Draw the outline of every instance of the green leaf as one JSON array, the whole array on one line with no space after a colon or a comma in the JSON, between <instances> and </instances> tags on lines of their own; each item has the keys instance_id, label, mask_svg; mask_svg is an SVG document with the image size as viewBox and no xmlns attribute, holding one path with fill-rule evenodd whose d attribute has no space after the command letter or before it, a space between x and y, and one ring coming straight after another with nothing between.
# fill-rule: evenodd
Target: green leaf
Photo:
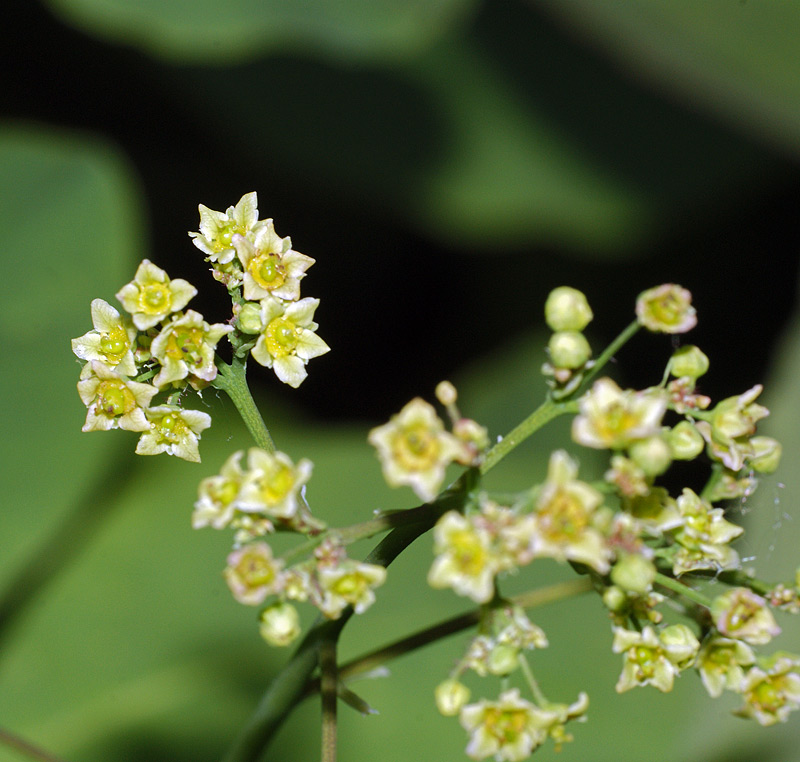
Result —
<instances>
[{"instance_id":1,"label":"green leaf","mask_svg":"<svg viewBox=\"0 0 800 762\"><path fill-rule=\"evenodd\" d=\"M538 4L604 48L609 54L642 77L690 100L700 108L722 117L733 124L795 153L800 152L800 59L797 54L797 31L800 26L800 5L792 0L755 0L736 2L725 0L671 0L667 3L648 0L576 0L566 3L559 0L541 0Z\"/></svg>"},{"instance_id":2,"label":"green leaf","mask_svg":"<svg viewBox=\"0 0 800 762\"><path fill-rule=\"evenodd\" d=\"M99 138L24 125L3 124L0 130L0 218L5 221L4 243L0 253L4 276L0 282L0 322L6 371L0 380L3 435L0 439L0 457L4 474L4 509L0 514L0 536L18 538L0 553L0 572L7 573L40 541L48 536L67 507L79 498L92 478L100 474L121 438L80 433L86 411L75 390L81 368L71 351L70 339L91 330L90 301L97 296L112 301L114 292L132 276L135 258L141 256L141 211L138 193L129 165L117 151Z\"/></svg>"},{"instance_id":3,"label":"green leaf","mask_svg":"<svg viewBox=\"0 0 800 762\"><path fill-rule=\"evenodd\" d=\"M470 13L476 0L282 0L48 0L48 4L67 21L98 36L118 43L136 46L155 56L182 62L229 62L251 59L270 51L312 51L343 60L379 59L403 57L416 53Z\"/></svg>"}]
</instances>

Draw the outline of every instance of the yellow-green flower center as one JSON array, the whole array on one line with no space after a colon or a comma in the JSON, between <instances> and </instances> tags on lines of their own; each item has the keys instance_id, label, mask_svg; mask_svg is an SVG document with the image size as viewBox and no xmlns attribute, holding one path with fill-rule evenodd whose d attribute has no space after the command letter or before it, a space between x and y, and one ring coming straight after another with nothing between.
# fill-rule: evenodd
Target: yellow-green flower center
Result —
<instances>
[{"instance_id":1,"label":"yellow-green flower center","mask_svg":"<svg viewBox=\"0 0 800 762\"><path fill-rule=\"evenodd\" d=\"M97 407L105 416L112 418L120 416L128 413L136 407L136 401L134 395L122 381L114 380L104 380L99 385L97 391L98 403Z\"/></svg>"},{"instance_id":2,"label":"yellow-green flower center","mask_svg":"<svg viewBox=\"0 0 800 762\"><path fill-rule=\"evenodd\" d=\"M489 733L502 742L514 742L519 735L525 730L527 723L527 712L523 709L501 709L490 707L485 710L484 721L484 726Z\"/></svg>"},{"instance_id":3,"label":"yellow-green flower center","mask_svg":"<svg viewBox=\"0 0 800 762\"><path fill-rule=\"evenodd\" d=\"M284 284L285 280L285 270L279 255L272 253L267 253L258 255L252 259L248 267L248 271L259 286L267 290L272 290L278 288Z\"/></svg>"},{"instance_id":4,"label":"yellow-green flower center","mask_svg":"<svg viewBox=\"0 0 800 762\"><path fill-rule=\"evenodd\" d=\"M171 296L171 292L167 284L156 282L151 282L141 287L139 294L139 304L141 312L151 315L166 313L170 312Z\"/></svg>"},{"instance_id":5,"label":"yellow-green flower center","mask_svg":"<svg viewBox=\"0 0 800 762\"><path fill-rule=\"evenodd\" d=\"M461 530L452 533L448 539L451 545L454 558L460 572L468 576L477 576L485 569L487 562L487 551L473 531Z\"/></svg>"},{"instance_id":6,"label":"yellow-green flower center","mask_svg":"<svg viewBox=\"0 0 800 762\"><path fill-rule=\"evenodd\" d=\"M665 326L673 326L677 325L684 319L688 305L684 299L680 298L673 292L669 292L660 298L654 300L649 303L649 311L653 319Z\"/></svg>"},{"instance_id":7,"label":"yellow-green flower center","mask_svg":"<svg viewBox=\"0 0 800 762\"><path fill-rule=\"evenodd\" d=\"M172 331L167 340L165 352L168 357L175 360L183 360L189 363L198 364L203 360L200 354L200 349L202 345L204 337L203 329L196 327L190 328L179 328Z\"/></svg>"},{"instance_id":8,"label":"yellow-green flower center","mask_svg":"<svg viewBox=\"0 0 800 762\"><path fill-rule=\"evenodd\" d=\"M256 588L271 584L275 578L275 569L273 564L261 554L253 553L245 553L241 558L235 567L236 574L250 587Z\"/></svg>"},{"instance_id":9,"label":"yellow-green flower center","mask_svg":"<svg viewBox=\"0 0 800 762\"><path fill-rule=\"evenodd\" d=\"M263 479L261 483L260 495L264 502L269 506L274 506L283 502L292 489L295 483L295 476L291 468L283 464L278 464L276 468Z\"/></svg>"},{"instance_id":10,"label":"yellow-green flower center","mask_svg":"<svg viewBox=\"0 0 800 762\"><path fill-rule=\"evenodd\" d=\"M561 487L550 501L539 510L540 523L543 533L552 541L559 543L569 542L583 533L587 526L588 522L587 512L580 500Z\"/></svg>"},{"instance_id":11,"label":"yellow-green flower center","mask_svg":"<svg viewBox=\"0 0 800 762\"><path fill-rule=\"evenodd\" d=\"M639 423L637 418L624 404L618 403L613 403L595 422L596 427L601 436L608 441L614 441Z\"/></svg>"},{"instance_id":12,"label":"yellow-green flower center","mask_svg":"<svg viewBox=\"0 0 800 762\"><path fill-rule=\"evenodd\" d=\"M344 575L336 581L332 587L332 592L348 600L356 600L361 597L369 586L367 580L360 574L354 572Z\"/></svg>"},{"instance_id":13,"label":"yellow-green flower center","mask_svg":"<svg viewBox=\"0 0 800 762\"><path fill-rule=\"evenodd\" d=\"M126 331L121 327L116 327L101 336L100 343L100 351L109 359L119 362L130 347L129 339Z\"/></svg>"},{"instance_id":14,"label":"yellow-green flower center","mask_svg":"<svg viewBox=\"0 0 800 762\"><path fill-rule=\"evenodd\" d=\"M209 491L211 497L213 501L223 506L229 505L236 497L239 491L239 485L235 480L227 479L220 483L212 485Z\"/></svg>"},{"instance_id":15,"label":"yellow-green flower center","mask_svg":"<svg viewBox=\"0 0 800 762\"><path fill-rule=\"evenodd\" d=\"M753 703L757 705L763 710L769 712L775 712L783 706L784 700L782 693L778 686L771 680L767 679L760 683L751 693Z\"/></svg>"},{"instance_id":16,"label":"yellow-green flower center","mask_svg":"<svg viewBox=\"0 0 800 762\"><path fill-rule=\"evenodd\" d=\"M161 439L174 443L180 442L186 436L187 428L185 423L180 416L174 414L168 413L161 418L156 425L158 429Z\"/></svg>"},{"instance_id":17,"label":"yellow-green flower center","mask_svg":"<svg viewBox=\"0 0 800 762\"><path fill-rule=\"evenodd\" d=\"M658 653L656 649L644 645L640 645L633 648L632 660L636 665L639 678L649 678L654 675L658 657Z\"/></svg>"},{"instance_id":18,"label":"yellow-green flower center","mask_svg":"<svg viewBox=\"0 0 800 762\"><path fill-rule=\"evenodd\" d=\"M296 348L299 341L300 329L292 322L284 317L278 317L271 321L266 329L265 334L267 348L270 354L275 358L280 358L294 354Z\"/></svg>"},{"instance_id":19,"label":"yellow-green flower center","mask_svg":"<svg viewBox=\"0 0 800 762\"><path fill-rule=\"evenodd\" d=\"M396 438L394 444L395 459L406 469L416 471L422 471L432 468L438 462L440 451L440 444L435 432L430 429L425 423L419 423L403 429Z\"/></svg>"}]
</instances>

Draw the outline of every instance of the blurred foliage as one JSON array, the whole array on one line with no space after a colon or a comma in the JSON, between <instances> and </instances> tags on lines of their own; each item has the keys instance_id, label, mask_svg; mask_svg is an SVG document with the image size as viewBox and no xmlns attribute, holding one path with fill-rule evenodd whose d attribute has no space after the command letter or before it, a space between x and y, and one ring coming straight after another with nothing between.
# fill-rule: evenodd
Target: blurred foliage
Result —
<instances>
[{"instance_id":1,"label":"blurred foliage","mask_svg":"<svg viewBox=\"0 0 800 762\"><path fill-rule=\"evenodd\" d=\"M37 87L10 80L0 97L9 117L0 127L0 217L5 223L0 309L5 365L1 411L4 510L0 512L0 596L74 509L93 516L86 547L75 534L75 559L40 591L0 635L0 723L72 761L213 760L220 755L288 654L267 648L258 638L253 612L233 602L220 575L229 539L211 530L192 532L189 519L197 482L249 441L229 404L205 395L215 423L202 442L203 465L133 456L132 434L84 434L69 339L88 331L91 298L111 299L145 255L204 289L215 289L184 233L196 225L196 203L223 208L254 188L280 232L318 260L321 334L335 349L297 394L289 396L255 367L266 416L280 448L316 463L308 500L330 523L360 521L373 510L410 506L410 495L386 489L365 438L370 410L383 419L454 368L464 410L501 435L531 410L542 395L540 313L543 296L563 279L586 289L597 316L595 347L626 323L637 290L668 278L692 287L700 310L699 340L713 360L708 384L734 395L761 379L782 322L790 321L766 385L771 417L763 428L784 443L784 467L748 503L732 507L749 525L741 550L767 579L788 579L797 564L800 522L791 520L800 490L788 477L800 457L800 316L788 317L795 293L797 227L772 230L773 200L789 186L799 202L797 8L792 2L509 2L309 0L113 2L109 0L50 0L54 13L82 31L80 36L41 14L39 44L22 48L14 66L29 71ZM768 731L728 716L726 699L711 703L694 677L686 675L669 696L645 689L618 697L612 689L620 668L599 602L587 597L536 612L553 645L533 662L548 694L569 702L583 689L591 694L590 718L559 758L600 762L622 759L797 762L796 722ZM464 640L458 637L390 664L393 676L355 686L382 714L365 719L342 708L342 756L355 760L391 753L392 760L463 759L464 736L456 721L436 715L431 694ZM375 608L344 630L343 659L464 610L464 600L425 587L431 538L423 538L393 565ZM568 441L561 425L516 452L491 478L499 489L523 488L542 478L550 447ZM291 762L317 756L318 709L308 701L281 732L266 758ZM656 381L670 342L651 337L620 356L621 368L643 384ZM567 577L564 567L537 563L513 582L521 588ZM782 647L798 651L798 623L783 621ZM744 213L767 220L757 234L737 232ZM594 453L581 453L582 469L601 468ZM0 762L18 762L20 756L0 746ZM47 48L47 33L66 47Z\"/></svg>"}]
</instances>

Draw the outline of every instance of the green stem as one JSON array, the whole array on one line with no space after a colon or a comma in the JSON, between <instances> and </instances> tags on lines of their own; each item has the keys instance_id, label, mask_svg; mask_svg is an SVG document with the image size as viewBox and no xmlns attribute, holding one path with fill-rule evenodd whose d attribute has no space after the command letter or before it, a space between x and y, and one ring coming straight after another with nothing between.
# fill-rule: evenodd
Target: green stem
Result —
<instances>
[{"instance_id":1,"label":"green stem","mask_svg":"<svg viewBox=\"0 0 800 762\"><path fill-rule=\"evenodd\" d=\"M590 382L619 350L637 333L641 326L635 319L613 340L597 359L591 369L586 373L580 387L570 397L574 398L581 395L588 386Z\"/></svg>"},{"instance_id":2,"label":"green stem","mask_svg":"<svg viewBox=\"0 0 800 762\"><path fill-rule=\"evenodd\" d=\"M463 614L438 623L399 640L363 655L339 667L339 679L344 680L370 671L387 662L442 639L470 628L480 621L482 608L477 608ZM581 577L530 591L511 598L511 603L526 609L535 608L593 590L592 583L587 577ZM309 684L307 695L319 689L319 681L314 681Z\"/></svg>"},{"instance_id":3,"label":"green stem","mask_svg":"<svg viewBox=\"0 0 800 762\"><path fill-rule=\"evenodd\" d=\"M565 402L557 402L551 399L547 399L530 415L499 441L488 451L480 468L480 473L485 474L493 468L507 455L529 437L547 423L562 414L577 411L575 403Z\"/></svg>"},{"instance_id":4,"label":"green stem","mask_svg":"<svg viewBox=\"0 0 800 762\"><path fill-rule=\"evenodd\" d=\"M269 432L254 401L246 381L246 359L234 357L230 366L217 357L218 374L212 385L228 394L236 407L251 435L258 446L270 453L275 452L276 448Z\"/></svg>"},{"instance_id":5,"label":"green stem","mask_svg":"<svg viewBox=\"0 0 800 762\"><path fill-rule=\"evenodd\" d=\"M530 688L535 700L539 707L544 708L547 704L547 700L542 692L524 655L525 654L519 653L518 660L521 670Z\"/></svg>"},{"instance_id":6,"label":"green stem","mask_svg":"<svg viewBox=\"0 0 800 762\"><path fill-rule=\"evenodd\" d=\"M322 729L321 762L336 762L337 754L337 689L338 685L337 664L337 651L335 639L326 639L321 642L319 652L320 674L320 687L322 710Z\"/></svg>"},{"instance_id":7,"label":"green stem","mask_svg":"<svg viewBox=\"0 0 800 762\"><path fill-rule=\"evenodd\" d=\"M660 573L656 573L654 581L661 586L674 592L707 609L711 608L711 600L697 591L673 578Z\"/></svg>"}]
</instances>

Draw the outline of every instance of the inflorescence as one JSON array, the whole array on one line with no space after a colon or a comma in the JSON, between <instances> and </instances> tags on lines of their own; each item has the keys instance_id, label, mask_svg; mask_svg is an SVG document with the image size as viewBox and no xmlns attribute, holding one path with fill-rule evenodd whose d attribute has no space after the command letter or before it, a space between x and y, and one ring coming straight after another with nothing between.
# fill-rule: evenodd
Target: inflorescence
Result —
<instances>
[{"instance_id":1,"label":"inflorescence","mask_svg":"<svg viewBox=\"0 0 800 762\"><path fill-rule=\"evenodd\" d=\"M544 480L514 496L495 496L479 486L492 450L486 428L459 413L455 387L442 381L435 393L449 420L448 428L431 405L418 397L368 435L390 487L408 486L432 510L441 496L450 464L468 468L475 482L456 509L442 510L433 530L434 559L426 578L433 588L448 588L480 605L478 631L434 695L441 714L457 716L469 736L467 755L474 759L523 760L550 738L557 747L571 739L565 724L585 718L590 698L582 692L571 705L548 700L533 675L531 653L548 647L548 637L515 602L501 594L502 579L541 558L555 559L589 578L610 614L609 647L623 659L616 691L650 685L665 693L686 670L695 669L712 698L731 690L743 699L737 714L769 726L800 707L800 656L781 651L763 655L756 652L781 632L773 612L799 613L800 578L770 586L747 573L733 544L744 532L725 511L725 501L751 496L759 475L775 472L782 452L778 442L755 432L769 411L758 402L762 386L714 403L696 389L710 362L696 345L675 348L658 383L645 389L623 389L609 377L594 378L610 357L611 349L595 360L584 330L594 316L585 295L565 286L552 291L545 304L545 319L552 331L543 372L550 389L545 404L572 415L572 441L579 446L608 452L607 469L591 478L581 474L578 459L563 449L552 452ZM73 341L73 351L85 362L77 390L88 411L84 431L120 428L140 432L137 454L165 452L199 462L198 439L211 420L207 413L183 408L183 391L215 384L225 363L216 355L216 344L226 335L237 359L253 358L295 388L305 379L307 361L330 350L315 332L316 299L300 298L300 283L314 260L293 250L290 239L277 237L272 220L258 220L256 193L249 193L223 214L200 205L200 232L189 233L232 298L233 315L227 324L208 324L200 313L184 309L197 290L145 260L117 296L127 315L98 298L92 304L93 330ZM328 620L369 609L386 577L385 567L348 558L345 546L389 527L376 521L336 530L312 515L304 494L313 466L306 458L295 463L282 452L257 447L231 454L218 474L201 480L192 526L235 530L224 576L236 601L258 608L261 636L272 645L288 645L301 634L295 602L310 601ZM627 338L640 328L678 336L698 322L688 291L672 283L640 293ZM707 462L709 477L699 492L685 486L674 495L659 481L675 461ZM473 701L464 676L501 677L504 685L497 698ZM277 557L267 540L277 530L300 534L303 543ZM662 611L667 602L684 614L685 623L664 624ZM729 585L728 591L708 598L708 579Z\"/></svg>"}]
</instances>

